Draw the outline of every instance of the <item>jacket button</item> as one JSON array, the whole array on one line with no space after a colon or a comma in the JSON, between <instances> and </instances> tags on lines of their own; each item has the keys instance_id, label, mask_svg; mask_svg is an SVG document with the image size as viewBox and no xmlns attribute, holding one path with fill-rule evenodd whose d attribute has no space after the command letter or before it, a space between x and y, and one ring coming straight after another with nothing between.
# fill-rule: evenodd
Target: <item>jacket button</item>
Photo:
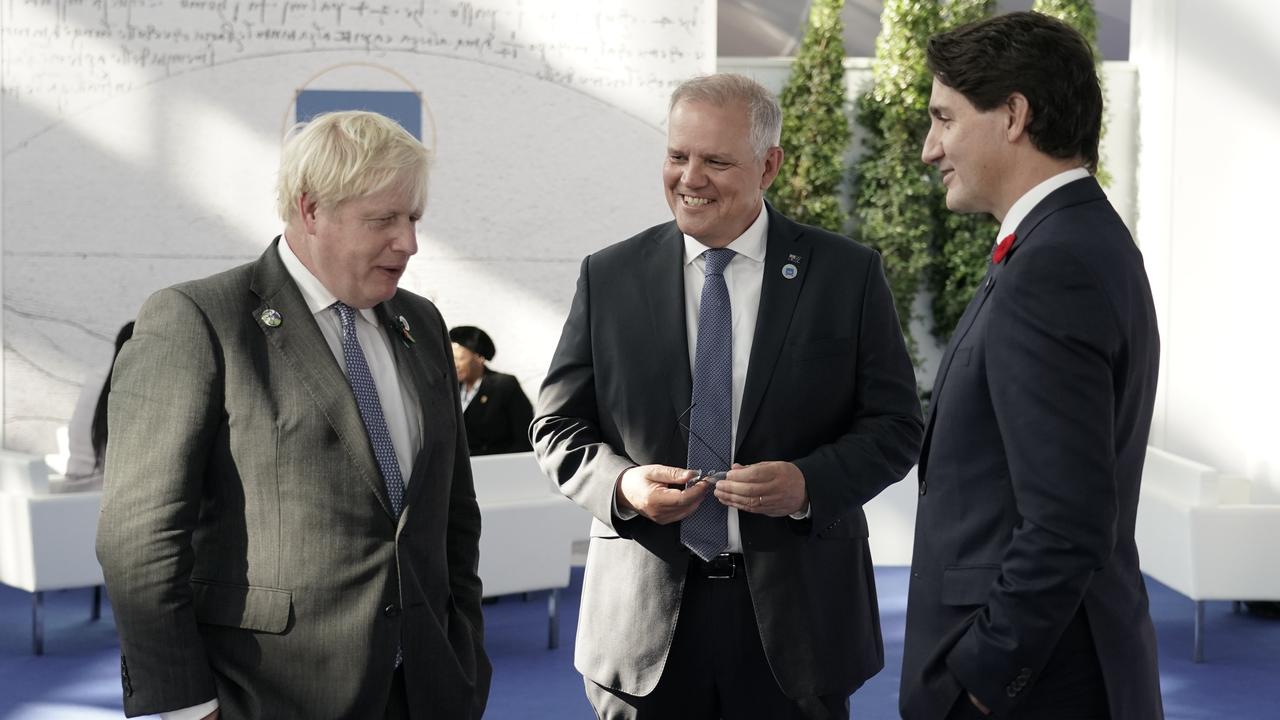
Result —
<instances>
[{"instance_id":1,"label":"jacket button","mask_svg":"<svg viewBox=\"0 0 1280 720\"><path fill-rule=\"evenodd\" d=\"M1018 695L1019 691L1011 685L1006 687L1006 695L1010 698L1014 698Z\"/></svg>"},{"instance_id":2,"label":"jacket button","mask_svg":"<svg viewBox=\"0 0 1280 720\"><path fill-rule=\"evenodd\" d=\"M919 485L919 495L922 496L926 495L927 489L927 481L921 481Z\"/></svg>"},{"instance_id":3,"label":"jacket button","mask_svg":"<svg viewBox=\"0 0 1280 720\"><path fill-rule=\"evenodd\" d=\"M393 618L399 616L400 612L400 608L395 604L393 603L388 605L384 609L384 614L386 617Z\"/></svg>"}]
</instances>

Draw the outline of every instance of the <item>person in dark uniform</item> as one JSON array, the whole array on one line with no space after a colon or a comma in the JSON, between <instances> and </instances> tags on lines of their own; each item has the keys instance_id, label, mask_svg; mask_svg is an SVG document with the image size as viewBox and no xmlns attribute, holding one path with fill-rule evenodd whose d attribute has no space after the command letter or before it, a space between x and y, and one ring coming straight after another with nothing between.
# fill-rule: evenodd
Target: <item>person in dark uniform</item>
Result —
<instances>
[{"instance_id":1,"label":"person in dark uniform","mask_svg":"<svg viewBox=\"0 0 1280 720\"><path fill-rule=\"evenodd\" d=\"M485 363L492 360L496 352L495 345L487 333L475 326L457 326L449 331L458 378L470 455L482 455L530 451L531 447L528 437L528 428L532 418L532 406L515 376L490 370Z\"/></svg>"}]
</instances>

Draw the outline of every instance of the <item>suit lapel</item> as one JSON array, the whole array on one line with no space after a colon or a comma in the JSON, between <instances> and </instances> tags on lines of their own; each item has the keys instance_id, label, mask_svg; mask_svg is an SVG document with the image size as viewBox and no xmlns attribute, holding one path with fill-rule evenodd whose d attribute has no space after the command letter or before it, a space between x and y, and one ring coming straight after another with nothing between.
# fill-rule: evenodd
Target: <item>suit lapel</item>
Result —
<instances>
[{"instance_id":1,"label":"suit lapel","mask_svg":"<svg viewBox=\"0 0 1280 720\"><path fill-rule=\"evenodd\" d=\"M796 304L808 275L807 268L813 261L810 251L811 243L804 241L802 229L795 223L778 213L766 203L769 225L759 308L737 428L735 455L747 435L768 386L789 330ZM783 268L790 264L797 268L799 274L790 278L783 276Z\"/></svg>"},{"instance_id":2,"label":"suit lapel","mask_svg":"<svg viewBox=\"0 0 1280 720\"><path fill-rule=\"evenodd\" d=\"M417 399L423 444L415 458L409 474L405 497L405 507L411 507L426 484L420 480L420 469L426 467L433 445L429 440L434 430L428 425L428 419L457 415L456 408L443 407L446 398L454 397L451 393L430 392L434 386L445 381L449 374L423 340L430 336L426 319L412 313L408 304L398 302L398 297L374 308L390 339L397 368L408 368L414 394ZM408 324L407 334L415 340L410 342L400 318Z\"/></svg>"},{"instance_id":3,"label":"suit lapel","mask_svg":"<svg viewBox=\"0 0 1280 720\"><path fill-rule=\"evenodd\" d=\"M673 420L687 410L693 396L686 323L683 271L684 250L683 237L675 223L671 222L662 228L642 251L639 276L641 281L649 290L643 294L647 297L652 335L661 354L661 366L673 369L668 375L667 389L672 408ZM688 441L687 432L681 427L684 446ZM687 416L680 421L687 424Z\"/></svg>"},{"instance_id":4,"label":"suit lapel","mask_svg":"<svg viewBox=\"0 0 1280 720\"><path fill-rule=\"evenodd\" d=\"M1016 238L1004 261L998 265L989 264L987 273L978 287L973 298L958 323L941 363L931 396L929 417L926 422L925 438L922 446L920 476L924 477L934 423L950 366L958 347L963 340L1007 264L1018 249L1031 239L1037 226L1058 210L1083 203L1105 199L1105 195L1093 176L1073 181L1055 190L1038 203L1019 224L1015 231Z\"/></svg>"},{"instance_id":5,"label":"suit lapel","mask_svg":"<svg viewBox=\"0 0 1280 720\"><path fill-rule=\"evenodd\" d=\"M367 484L389 516L393 516L384 483L350 386L310 311L279 257L276 243L283 241L278 237L256 263L251 289L261 300L253 312L253 318L269 344L287 360L296 379L301 382L338 435L361 479ZM281 322L273 328L264 321L264 313L269 309L278 312Z\"/></svg>"}]
</instances>

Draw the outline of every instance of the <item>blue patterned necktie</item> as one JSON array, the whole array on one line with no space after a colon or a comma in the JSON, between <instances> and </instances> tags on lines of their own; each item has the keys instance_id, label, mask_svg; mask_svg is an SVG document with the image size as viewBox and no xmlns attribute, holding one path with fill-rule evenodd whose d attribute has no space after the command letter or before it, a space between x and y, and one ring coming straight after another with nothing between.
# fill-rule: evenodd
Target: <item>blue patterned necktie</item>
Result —
<instances>
[{"instance_id":1,"label":"blue patterned necktie","mask_svg":"<svg viewBox=\"0 0 1280 720\"><path fill-rule=\"evenodd\" d=\"M342 331L342 345L347 378L352 389L378 465L384 480L393 512L398 518L403 507L404 491L404 482L378 396L377 390L357 335L355 323L356 310L341 302L335 302L332 306L339 315Z\"/></svg>"},{"instance_id":2,"label":"blue patterned necktie","mask_svg":"<svg viewBox=\"0 0 1280 720\"><path fill-rule=\"evenodd\" d=\"M688 468L707 472L727 470L732 451L732 320L729 294L723 272L736 253L722 248L705 250L704 285L701 296L693 377L692 406L689 417ZM727 509L708 491L698 508L681 522L681 542L702 560L709 560L725 550L728 544Z\"/></svg>"}]
</instances>

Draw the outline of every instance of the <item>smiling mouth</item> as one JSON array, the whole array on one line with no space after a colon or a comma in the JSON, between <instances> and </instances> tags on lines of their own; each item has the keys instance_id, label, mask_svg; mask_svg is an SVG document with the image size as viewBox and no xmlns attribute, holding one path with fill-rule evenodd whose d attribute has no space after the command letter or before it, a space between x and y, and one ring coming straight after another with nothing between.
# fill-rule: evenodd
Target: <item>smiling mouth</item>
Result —
<instances>
[{"instance_id":1,"label":"smiling mouth","mask_svg":"<svg viewBox=\"0 0 1280 720\"><path fill-rule=\"evenodd\" d=\"M680 195L683 206L693 208L700 207L704 207L714 202L711 199L687 195Z\"/></svg>"}]
</instances>

